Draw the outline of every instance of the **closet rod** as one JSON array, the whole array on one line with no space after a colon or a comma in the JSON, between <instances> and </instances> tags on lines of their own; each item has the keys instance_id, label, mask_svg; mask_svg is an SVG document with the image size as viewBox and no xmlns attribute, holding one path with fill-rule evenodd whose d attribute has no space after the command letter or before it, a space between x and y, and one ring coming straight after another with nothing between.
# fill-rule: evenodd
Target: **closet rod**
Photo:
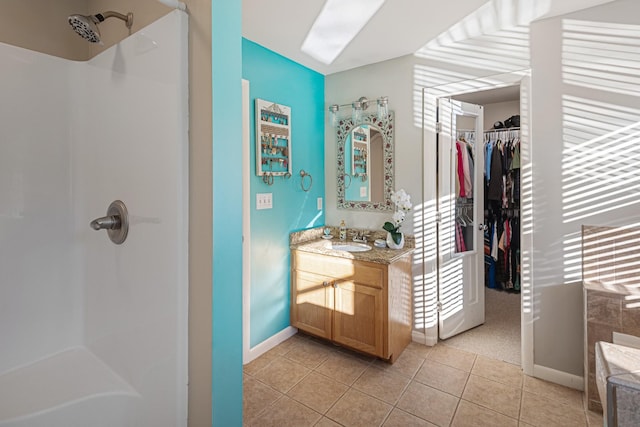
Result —
<instances>
[{"instance_id":1,"label":"closet rod","mask_svg":"<svg viewBox=\"0 0 640 427\"><path fill-rule=\"evenodd\" d=\"M512 128L492 129L483 131L484 133L499 132L517 131L522 129L519 127L510 127ZM475 132L475 129L458 129L455 131L460 132Z\"/></svg>"},{"instance_id":2,"label":"closet rod","mask_svg":"<svg viewBox=\"0 0 640 427\"><path fill-rule=\"evenodd\" d=\"M513 127L509 128L495 129L485 130L484 133L498 132L502 132L515 131L522 129L519 127Z\"/></svg>"}]
</instances>

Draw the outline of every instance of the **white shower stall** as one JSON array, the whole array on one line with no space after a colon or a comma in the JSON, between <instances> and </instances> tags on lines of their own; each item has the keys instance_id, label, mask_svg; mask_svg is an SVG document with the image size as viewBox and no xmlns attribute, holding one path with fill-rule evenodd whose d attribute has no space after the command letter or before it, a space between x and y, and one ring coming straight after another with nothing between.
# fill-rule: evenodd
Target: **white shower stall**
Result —
<instances>
[{"instance_id":1,"label":"white shower stall","mask_svg":"<svg viewBox=\"0 0 640 427\"><path fill-rule=\"evenodd\" d=\"M0 427L139 426L185 426L187 418L188 208L188 108L187 37L188 21L186 13L176 10L86 62L76 62L0 43ZM130 227L126 241L119 245L110 242L105 231L93 231L88 224L95 218L105 216L108 205L115 200L122 200L128 208Z\"/></svg>"}]
</instances>

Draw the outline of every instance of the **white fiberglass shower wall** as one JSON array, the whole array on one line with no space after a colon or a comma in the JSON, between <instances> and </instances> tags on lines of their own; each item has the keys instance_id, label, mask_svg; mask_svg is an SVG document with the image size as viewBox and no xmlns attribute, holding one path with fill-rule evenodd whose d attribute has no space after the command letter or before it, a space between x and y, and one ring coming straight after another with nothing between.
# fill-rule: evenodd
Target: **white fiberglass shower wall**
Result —
<instances>
[{"instance_id":1,"label":"white fiberglass shower wall","mask_svg":"<svg viewBox=\"0 0 640 427\"><path fill-rule=\"evenodd\" d=\"M75 62L0 43L0 273L0 427L110 426L186 426L187 372L187 227L188 191L187 16L183 11L174 11L87 62ZM108 205L118 198L128 207L130 224L127 240L121 245L112 244L105 231L90 230L89 221L105 215Z\"/></svg>"}]
</instances>

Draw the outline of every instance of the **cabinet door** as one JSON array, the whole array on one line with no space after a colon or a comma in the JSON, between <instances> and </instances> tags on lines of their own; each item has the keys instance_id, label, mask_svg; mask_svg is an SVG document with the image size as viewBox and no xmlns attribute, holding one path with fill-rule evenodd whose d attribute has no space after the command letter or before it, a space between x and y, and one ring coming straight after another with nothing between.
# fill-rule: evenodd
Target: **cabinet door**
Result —
<instances>
[{"instance_id":1,"label":"cabinet door","mask_svg":"<svg viewBox=\"0 0 640 427\"><path fill-rule=\"evenodd\" d=\"M291 322L293 326L320 337L331 339L332 333L333 289L331 286L331 279L326 277L294 269L292 277Z\"/></svg>"},{"instance_id":2,"label":"cabinet door","mask_svg":"<svg viewBox=\"0 0 640 427\"><path fill-rule=\"evenodd\" d=\"M383 344L383 289L366 286L350 281L336 281L334 285L335 296L333 340L337 342L358 350L385 358Z\"/></svg>"}]
</instances>

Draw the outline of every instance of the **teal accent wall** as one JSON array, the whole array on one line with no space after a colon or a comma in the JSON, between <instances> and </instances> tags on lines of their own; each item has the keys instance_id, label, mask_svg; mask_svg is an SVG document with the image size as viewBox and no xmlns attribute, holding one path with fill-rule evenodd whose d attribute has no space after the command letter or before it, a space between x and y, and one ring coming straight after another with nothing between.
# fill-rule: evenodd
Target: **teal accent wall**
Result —
<instances>
[{"instance_id":1,"label":"teal accent wall","mask_svg":"<svg viewBox=\"0 0 640 427\"><path fill-rule=\"evenodd\" d=\"M242 44L242 77L250 82L251 124L251 263L250 342L251 348L271 337L289 326L290 269L289 232L325 225L324 202L325 197L324 178L324 76L244 38ZM282 104L291 107L291 130L292 178L275 177L273 185L266 185L256 173L255 98ZM272 193L273 209L256 210L256 193ZM300 172L301 168L312 175L312 186L309 192L302 191ZM317 197L323 198L323 209L317 210ZM309 178L305 178L305 187L309 185Z\"/></svg>"},{"instance_id":2,"label":"teal accent wall","mask_svg":"<svg viewBox=\"0 0 640 427\"><path fill-rule=\"evenodd\" d=\"M212 339L212 414L213 426L242 426L242 199L242 109L241 2L221 0L212 0L212 73L213 179L213 228Z\"/></svg>"}]
</instances>

